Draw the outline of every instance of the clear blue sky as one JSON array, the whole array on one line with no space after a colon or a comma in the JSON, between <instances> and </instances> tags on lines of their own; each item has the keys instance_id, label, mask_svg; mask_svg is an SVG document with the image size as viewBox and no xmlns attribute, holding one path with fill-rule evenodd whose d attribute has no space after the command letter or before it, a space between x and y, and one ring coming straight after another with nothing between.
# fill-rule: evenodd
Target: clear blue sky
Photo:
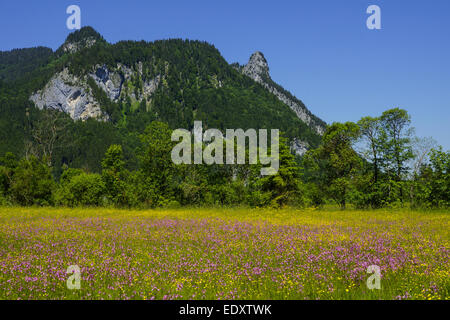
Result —
<instances>
[{"instance_id":1,"label":"clear blue sky","mask_svg":"<svg viewBox=\"0 0 450 320\"><path fill-rule=\"evenodd\" d=\"M2 0L0 7L0 50L43 45L55 49L60 46L69 32L66 28L66 7L71 4L80 5L82 12L82 26L91 25L112 43L122 40L154 40L168 38L184 38L204 40L214 44L229 62L246 63L251 53L258 50L264 53L269 63L273 79L304 101L311 111L328 122L339 121L356 121L364 115L377 115L391 107L405 108L410 112L418 136L433 136L445 149L450 149L450 0L311 0L279 1L252 0L228 1L202 0L159 1L147 0L110 1L42 0L38 1ZM373 4L380 6L382 11L382 30L371 31L366 28L367 7Z\"/></svg>"}]
</instances>

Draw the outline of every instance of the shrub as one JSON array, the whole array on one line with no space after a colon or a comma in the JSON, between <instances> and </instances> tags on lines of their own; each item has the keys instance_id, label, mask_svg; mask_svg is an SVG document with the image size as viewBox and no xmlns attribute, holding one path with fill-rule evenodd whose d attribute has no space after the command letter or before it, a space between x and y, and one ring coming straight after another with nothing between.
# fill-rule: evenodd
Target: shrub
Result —
<instances>
[{"instance_id":1,"label":"shrub","mask_svg":"<svg viewBox=\"0 0 450 320\"><path fill-rule=\"evenodd\" d=\"M0 158L0 194L2 194L4 199L6 199L10 192L10 189L15 170L18 164L15 157L12 153L6 153L4 157Z\"/></svg>"},{"instance_id":2,"label":"shrub","mask_svg":"<svg viewBox=\"0 0 450 320\"><path fill-rule=\"evenodd\" d=\"M2 194L6 194L6 193L9 189L9 179L7 175L6 168L2 166L0 166L0 195Z\"/></svg>"},{"instance_id":3,"label":"shrub","mask_svg":"<svg viewBox=\"0 0 450 320\"><path fill-rule=\"evenodd\" d=\"M146 186L145 181L145 177L142 171L134 171L129 174L126 185L125 192L125 196L127 203L128 207L137 207L141 208L152 207L153 205L152 199L155 198L153 189Z\"/></svg>"},{"instance_id":4,"label":"shrub","mask_svg":"<svg viewBox=\"0 0 450 320\"><path fill-rule=\"evenodd\" d=\"M269 205L272 197L272 193L270 192L265 192L258 190L251 192L247 197L247 203L252 207L264 207Z\"/></svg>"},{"instance_id":5,"label":"shrub","mask_svg":"<svg viewBox=\"0 0 450 320\"><path fill-rule=\"evenodd\" d=\"M36 157L32 157L29 159L22 159L19 163L15 171L11 186L11 194L14 201L23 206L40 205L50 205L52 201L52 191L55 185L52 175L48 166L40 161Z\"/></svg>"},{"instance_id":6,"label":"shrub","mask_svg":"<svg viewBox=\"0 0 450 320\"><path fill-rule=\"evenodd\" d=\"M69 184L73 177L83 174L84 172L82 169L66 168L61 175L60 179L60 183L61 185L65 185Z\"/></svg>"},{"instance_id":7,"label":"shrub","mask_svg":"<svg viewBox=\"0 0 450 320\"><path fill-rule=\"evenodd\" d=\"M63 183L55 196L55 200L58 204L71 207L82 206L99 206L103 204L103 199L105 195L105 186L100 175L98 174L90 174L82 172L81 174L72 176L69 182Z\"/></svg>"},{"instance_id":8,"label":"shrub","mask_svg":"<svg viewBox=\"0 0 450 320\"><path fill-rule=\"evenodd\" d=\"M9 204L5 196L1 193L0 194L0 206L5 206Z\"/></svg>"},{"instance_id":9,"label":"shrub","mask_svg":"<svg viewBox=\"0 0 450 320\"><path fill-rule=\"evenodd\" d=\"M323 206L325 203L325 196L323 190L321 190L317 184L313 183L308 183L305 187L305 197L307 200L307 206L310 206L318 208Z\"/></svg>"}]
</instances>

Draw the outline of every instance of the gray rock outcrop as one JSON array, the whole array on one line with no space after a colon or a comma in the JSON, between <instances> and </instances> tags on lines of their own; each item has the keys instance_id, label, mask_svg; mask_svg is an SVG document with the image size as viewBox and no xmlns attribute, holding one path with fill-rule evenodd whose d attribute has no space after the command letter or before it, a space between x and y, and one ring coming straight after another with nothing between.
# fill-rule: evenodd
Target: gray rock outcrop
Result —
<instances>
[{"instance_id":1,"label":"gray rock outcrop","mask_svg":"<svg viewBox=\"0 0 450 320\"><path fill-rule=\"evenodd\" d=\"M97 65L85 77L79 78L69 73L67 69L62 72L55 75L43 89L31 95L30 100L34 102L38 108L42 109L47 107L67 113L75 120L85 120L89 118L95 118L99 120L108 120L108 116L101 111L99 104L92 95L87 81L88 77L92 78L98 87L102 89L110 100L117 103L124 93L124 88L128 82L137 77L143 79L142 68L142 64L138 63L133 69L119 63L112 71L106 65ZM136 97L135 92L127 92L126 94L134 101L140 101L150 98L157 90L163 78L159 75L151 79L141 80L142 88Z\"/></svg>"},{"instance_id":2,"label":"gray rock outcrop","mask_svg":"<svg viewBox=\"0 0 450 320\"><path fill-rule=\"evenodd\" d=\"M124 78L121 74L114 72L110 73L110 72L106 66L98 66L95 72L88 75L93 78L97 85L106 93L110 100L117 102L120 96L122 90L122 86L124 82Z\"/></svg>"},{"instance_id":3,"label":"gray rock outcrop","mask_svg":"<svg viewBox=\"0 0 450 320\"><path fill-rule=\"evenodd\" d=\"M85 39L81 42L67 42L63 44L62 48L63 52L68 53L75 53L84 48L89 48L93 46L97 41L94 37L90 37Z\"/></svg>"},{"instance_id":4,"label":"gray rock outcrop","mask_svg":"<svg viewBox=\"0 0 450 320\"><path fill-rule=\"evenodd\" d=\"M308 151L309 147L308 143L307 143L296 138L291 142L291 150L295 152L297 155L302 156Z\"/></svg>"},{"instance_id":5,"label":"gray rock outcrop","mask_svg":"<svg viewBox=\"0 0 450 320\"><path fill-rule=\"evenodd\" d=\"M311 116L311 112L297 99L285 93L277 86L274 83L270 76L268 63L263 54L258 51L251 56L248 64L241 68L241 72L262 85L270 92L274 94L277 98L292 109L300 119L304 122L319 135L323 135L325 129L324 125L319 123Z\"/></svg>"},{"instance_id":6,"label":"gray rock outcrop","mask_svg":"<svg viewBox=\"0 0 450 320\"><path fill-rule=\"evenodd\" d=\"M43 89L33 94L30 98L39 109L50 108L67 113L73 120L85 120L89 118L95 118L101 120L106 120L108 117L103 113L98 104L87 89L82 84L83 81L71 74L70 74L66 68L64 71L55 75Z\"/></svg>"},{"instance_id":7,"label":"gray rock outcrop","mask_svg":"<svg viewBox=\"0 0 450 320\"><path fill-rule=\"evenodd\" d=\"M261 52L257 51L250 58L248 64L243 67L242 72L254 80L259 83L266 83L268 78L270 80L269 67L267 61L264 56Z\"/></svg>"}]
</instances>

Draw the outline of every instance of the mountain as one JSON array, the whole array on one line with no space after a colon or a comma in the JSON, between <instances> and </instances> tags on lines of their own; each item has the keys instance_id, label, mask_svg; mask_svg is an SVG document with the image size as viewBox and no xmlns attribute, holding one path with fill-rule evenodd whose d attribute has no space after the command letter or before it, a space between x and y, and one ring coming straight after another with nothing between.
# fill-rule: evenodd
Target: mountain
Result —
<instances>
[{"instance_id":1,"label":"mountain","mask_svg":"<svg viewBox=\"0 0 450 320\"><path fill-rule=\"evenodd\" d=\"M233 65L237 70L248 76L265 87L270 92L276 96L279 100L291 108L296 113L297 117L305 123L314 131L319 135L323 135L327 125L324 121L312 114L310 110L306 107L302 101L298 99L289 92L272 80L269 71L268 63L262 52L257 51L250 57L249 62L244 66L240 66L238 63ZM303 155L309 147L308 143L298 138L294 138L292 142L292 147L298 155Z\"/></svg>"},{"instance_id":2,"label":"mountain","mask_svg":"<svg viewBox=\"0 0 450 320\"><path fill-rule=\"evenodd\" d=\"M269 73L269 67L267 61L261 52L257 51L250 58L249 63L242 68L241 69L243 73L264 86L267 90L276 95L278 99L287 105L296 113L298 117L319 134L322 135L326 127L326 123L311 113L307 108L302 101L298 99L272 80Z\"/></svg>"},{"instance_id":3,"label":"mountain","mask_svg":"<svg viewBox=\"0 0 450 320\"><path fill-rule=\"evenodd\" d=\"M57 50L58 54L71 53L75 53L85 48L89 48L93 46L98 43L102 43L105 44L106 42L102 36L96 31L91 27L88 26L83 28L78 31L71 33L67 38L64 44Z\"/></svg>"},{"instance_id":4,"label":"mountain","mask_svg":"<svg viewBox=\"0 0 450 320\"><path fill-rule=\"evenodd\" d=\"M309 148L317 146L326 124L311 113L301 102L270 79L268 64L261 52L254 53L246 66L229 65L214 46L205 42L176 39L147 42L123 41L110 45L92 27L86 27L69 35L63 45L55 52L45 48L26 49L0 53L0 155L10 150L21 156L27 152L27 145L33 144L33 132L46 110L56 110L67 116L66 130L61 134L59 147L52 160L57 169L64 165L89 168L93 171L99 171L101 155L112 142L122 144L128 157L136 162L136 151L140 146L138 137L149 123L155 120L167 122L171 128L185 128L192 131L194 120L203 121L205 128L280 129L290 141L295 152L301 155Z\"/></svg>"},{"instance_id":5,"label":"mountain","mask_svg":"<svg viewBox=\"0 0 450 320\"><path fill-rule=\"evenodd\" d=\"M7 81L13 81L18 79L38 68L44 66L49 63L53 55L52 49L43 47L35 47L37 48L23 49L17 49L6 52L0 52L0 80Z\"/></svg>"}]
</instances>

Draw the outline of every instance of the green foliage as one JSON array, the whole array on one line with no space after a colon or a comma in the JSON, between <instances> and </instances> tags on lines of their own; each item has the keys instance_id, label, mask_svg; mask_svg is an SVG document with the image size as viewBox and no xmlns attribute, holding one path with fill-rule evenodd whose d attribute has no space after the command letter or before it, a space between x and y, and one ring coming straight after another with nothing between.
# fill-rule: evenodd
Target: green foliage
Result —
<instances>
[{"instance_id":1,"label":"green foliage","mask_svg":"<svg viewBox=\"0 0 450 320\"><path fill-rule=\"evenodd\" d=\"M69 168L65 168L60 178L60 185L65 185L69 184L73 177L80 175L85 172L81 169Z\"/></svg>"},{"instance_id":2,"label":"green foliage","mask_svg":"<svg viewBox=\"0 0 450 320\"><path fill-rule=\"evenodd\" d=\"M61 50L51 56L48 63L34 63L35 67L29 73L20 75L13 81L6 83L0 82L0 155L10 151L23 157L27 151L25 142L33 141L32 130L38 126L42 111L37 110L29 100L30 95L45 86L54 74L66 68L76 75L83 76L91 72L97 65L105 65L111 70L116 70L118 62L136 71L140 62L143 72L124 84L124 91L140 95L145 81L161 79L161 84L148 100L144 99L131 101L129 95L123 93L117 103L111 101L90 77L87 78L89 89L102 108L109 116L110 122L99 122L92 119L84 122L70 122L58 138L61 142L52 157L53 171L58 179L64 165L99 173L101 169L101 158L111 144L122 145L128 169L137 169L137 150L143 146L138 137L152 121L168 122L170 128L192 128L194 120L201 120L209 126L223 130L227 128L277 128L285 132L288 138L299 137L314 147L319 144L321 138L307 127L289 107L285 105L263 87L237 71L225 61L216 48L204 42L175 39L152 42L141 42L123 41L113 45L107 44L92 28L84 28L68 36L67 42L82 42L90 37L96 39L98 43L73 54L65 53ZM20 52L10 52L11 58L20 61Z\"/></svg>"},{"instance_id":3,"label":"green foliage","mask_svg":"<svg viewBox=\"0 0 450 320\"><path fill-rule=\"evenodd\" d=\"M154 206L153 199L155 199L154 190L152 189L148 189L147 185L145 182L146 178L142 170L137 170L130 173L128 177L125 192L125 198L127 199L129 207L138 208L148 208Z\"/></svg>"},{"instance_id":4,"label":"green foliage","mask_svg":"<svg viewBox=\"0 0 450 320\"><path fill-rule=\"evenodd\" d=\"M19 162L12 179L11 188L11 194L14 201L21 205L27 206L36 205L50 205L52 201L52 191L55 184L50 170L48 166L33 156L28 159L23 159Z\"/></svg>"},{"instance_id":5,"label":"green foliage","mask_svg":"<svg viewBox=\"0 0 450 320\"><path fill-rule=\"evenodd\" d=\"M179 177L178 178L179 182L180 182L176 192L179 196L179 200L182 204L187 205L194 205L199 206L207 202L210 204L214 203L213 196L209 193L208 182L208 172L206 166L202 165L179 165L178 170Z\"/></svg>"},{"instance_id":6,"label":"green foliage","mask_svg":"<svg viewBox=\"0 0 450 320\"><path fill-rule=\"evenodd\" d=\"M385 166L385 171L398 182L403 178L403 175L407 173L409 168L406 165L408 160L410 160L413 156L410 144L410 138L412 131L410 128L411 120L406 110L397 108L384 111L380 119L381 124L387 137L382 146Z\"/></svg>"},{"instance_id":7,"label":"green foliage","mask_svg":"<svg viewBox=\"0 0 450 320\"><path fill-rule=\"evenodd\" d=\"M270 205L272 196L271 192L265 192L258 189L257 190L251 191L248 196L247 199L247 203L252 207L266 207Z\"/></svg>"},{"instance_id":8,"label":"green foliage","mask_svg":"<svg viewBox=\"0 0 450 320\"><path fill-rule=\"evenodd\" d=\"M87 40L88 39L92 39L97 40L95 41L105 42L104 38L96 31L91 27L90 26L86 26L69 34L69 35L66 40L66 43L79 43Z\"/></svg>"},{"instance_id":9,"label":"green foliage","mask_svg":"<svg viewBox=\"0 0 450 320\"><path fill-rule=\"evenodd\" d=\"M439 207L448 207L450 204L450 151L444 152L443 153L442 149L437 150L435 149L431 151L430 157L431 167L432 173L430 181L430 189L431 189L429 201L430 201L432 206Z\"/></svg>"},{"instance_id":10,"label":"green foliage","mask_svg":"<svg viewBox=\"0 0 450 320\"><path fill-rule=\"evenodd\" d=\"M6 156L0 158L0 194L4 197L10 193L10 188L12 183L15 170L18 164L15 157L12 153L8 153L4 155Z\"/></svg>"},{"instance_id":11,"label":"green foliage","mask_svg":"<svg viewBox=\"0 0 450 320\"><path fill-rule=\"evenodd\" d=\"M6 81L4 82L14 81L28 75L37 69L46 65L53 59L53 53L52 49L43 47L34 47L36 48L22 49L15 49L11 51L0 51L0 81Z\"/></svg>"},{"instance_id":12,"label":"green foliage","mask_svg":"<svg viewBox=\"0 0 450 320\"><path fill-rule=\"evenodd\" d=\"M385 111L380 117L373 118L369 117L362 118L358 123L361 134L361 142L363 142L365 147L361 155L366 160L364 169L360 174L355 185L356 189L353 194L353 201L359 207L368 207L377 208L387 206L395 206L402 205L406 198L407 194L405 193L406 179L409 172L408 163L413 157L411 145L411 138L412 130L410 117L406 110L396 108Z\"/></svg>"},{"instance_id":13,"label":"green foliage","mask_svg":"<svg viewBox=\"0 0 450 320\"><path fill-rule=\"evenodd\" d=\"M143 151L140 157L141 167L145 180L145 184L149 191L148 200L153 206L162 206L168 200L173 200L175 166L171 159L171 152L174 144L171 140L171 131L166 123L158 122L152 122L146 129L141 138L143 145Z\"/></svg>"},{"instance_id":14,"label":"green foliage","mask_svg":"<svg viewBox=\"0 0 450 320\"><path fill-rule=\"evenodd\" d=\"M360 158L353 148L353 144L359 136L359 128L355 123L348 122L346 123L335 123L328 127L323 138L323 144L318 148L309 152L306 156L305 163L310 171L309 181L317 183L326 193L329 197L333 199L343 208L345 208L351 186L356 175L362 164Z\"/></svg>"},{"instance_id":15,"label":"green foliage","mask_svg":"<svg viewBox=\"0 0 450 320\"><path fill-rule=\"evenodd\" d=\"M208 195L205 200L208 204L212 205L225 206L229 206L238 205L244 203L245 187L241 181L234 181L227 184L219 184L213 185L208 188L209 190Z\"/></svg>"},{"instance_id":16,"label":"green foliage","mask_svg":"<svg viewBox=\"0 0 450 320\"><path fill-rule=\"evenodd\" d=\"M83 172L72 171L66 174L59 188L56 192L54 197L57 204L59 205L71 207L82 206L99 206L103 204L103 199L106 190L101 175L97 174L90 174Z\"/></svg>"},{"instance_id":17,"label":"green foliage","mask_svg":"<svg viewBox=\"0 0 450 320\"><path fill-rule=\"evenodd\" d=\"M430 163L423 166L421 169L420 175L414 180L410 182L410 191L413 196L413 202L416 207L450 207L450 151L444 152L441 147L438 149L433 149L430 153Z\"/></svg>"},{"instance_id":18,"label":"green foliage","mask_svg":"<svg viewBox=\"0 0 450 320\"><path fill-rule=\"evenodd\" d=\"M125 164L122 147L118 145L112 145L106 153L104 158L102 162L102 178L105 185L106 189L107 196L109 201L116 206L125 206L129 204L127 196L127 185L126 180L128 173L125 169Z\"/></svg>"},{"instance_id":19,"label":"green foliage","mask_svg":"<svg viewBox=\"0 0 450 320\"><path fill-rule=\"evenodd\" d=\"M305 184L303 188L304 192L304 197L305 201L304 205L307 207L311 207L320 208L324 206L326 197L324 190L316 183L310 183L312 182Z\"/></svg>"},{"instance_id":20,"label":"green foliage","mask_svg":"<svg viewBox=\"0 0 450 320\"><path fill-rule=\"evenodd\" d=\"M270 192L271 196L270 203L272 207L283 207L287 205L292 198L298 197L300 192L299 185L299 168L295 160L295 158L292 154L285 138L280 137L279 142L279 169L276 174L262 178L262 191L266 192Z\"/></svg>"}]
</instances>

